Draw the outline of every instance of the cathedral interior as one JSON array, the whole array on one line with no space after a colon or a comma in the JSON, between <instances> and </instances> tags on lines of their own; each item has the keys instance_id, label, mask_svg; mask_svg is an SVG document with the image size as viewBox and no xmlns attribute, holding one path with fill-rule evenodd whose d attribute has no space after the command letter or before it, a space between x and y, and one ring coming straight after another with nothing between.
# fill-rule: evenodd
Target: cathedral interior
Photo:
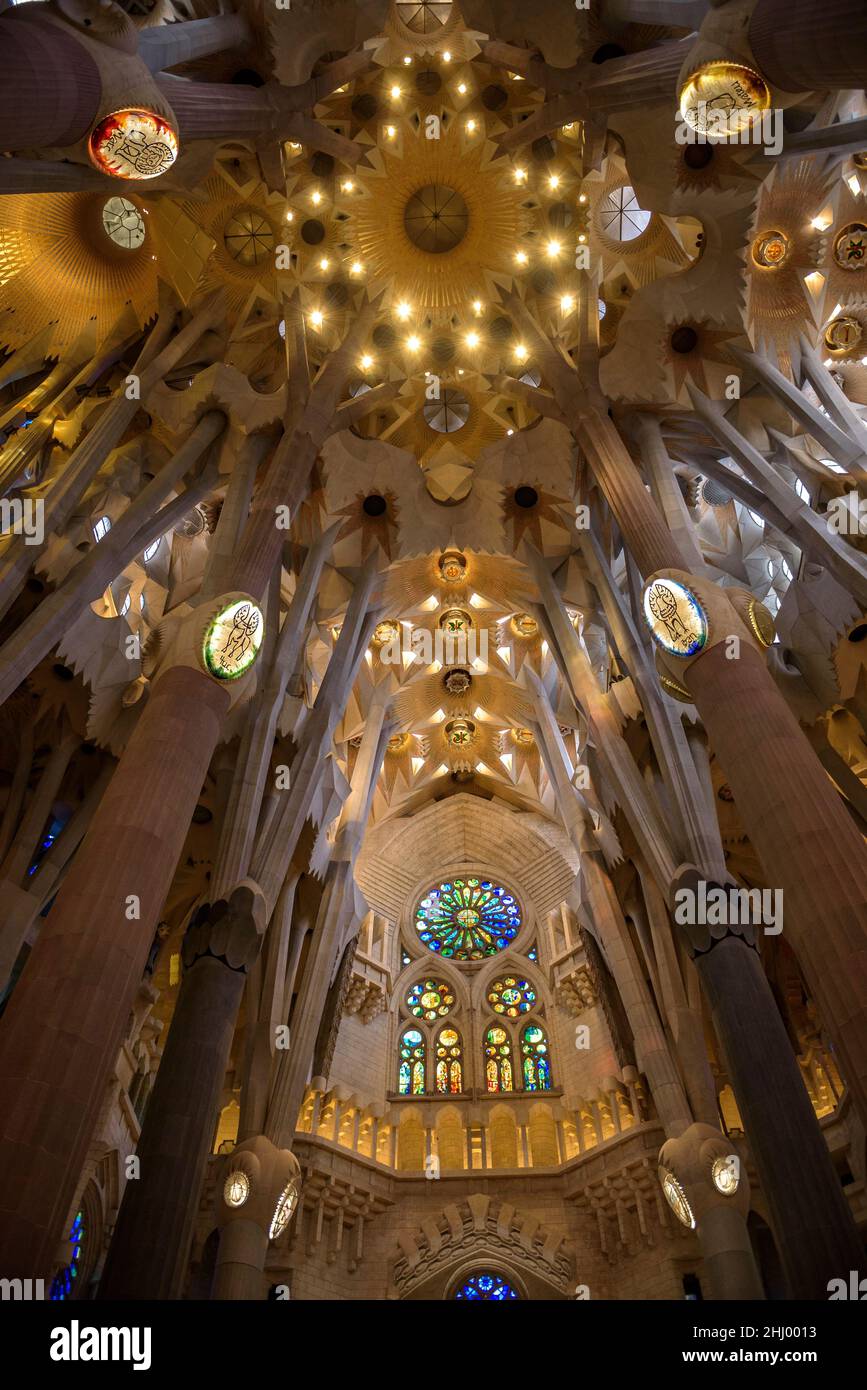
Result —
<instances>
[{"instance_id":1,"label":"cathedral interior","mask_svg":"<svg viewBox=\"0 0 867 1390\"><path fill-rule=\"evenodd\" d=\"M864 1262L867 1206L867 5L848 0L0 0L0 1277L39 1284L48 1301L821 1301Z\"/></svg>"}]
</instances>

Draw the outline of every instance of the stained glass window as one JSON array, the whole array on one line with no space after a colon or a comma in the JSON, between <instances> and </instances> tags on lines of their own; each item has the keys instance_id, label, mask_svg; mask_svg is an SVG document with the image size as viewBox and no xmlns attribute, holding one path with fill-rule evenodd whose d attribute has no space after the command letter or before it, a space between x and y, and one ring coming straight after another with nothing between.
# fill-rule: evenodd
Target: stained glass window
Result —
<instances>
[{"instance_id":1,"label":"stained glass window","mask_svg":"<svg viewBox=\"0 0 867 1390\"><path fill-rule=\"evenodd\" d=\"M425 1091L425 1043L422 1035L416 1028L408 1028L402 1036L400 1046L400 1058L398 1091L402 1095L423 1095Z\"/></svg>"},{"instance_id":2,"label":"stained glass window","mask_svg":"<svg viewBox=\"0 0 867 1390\"><path fill-rule=\"evenodd\" d=\"M420 938L429 950L459 961L480 960L505 948L513 941L521 926L520 910L515 899L505 888L490 881L469 877L448 881L431 890L418 906L416 914L416 928Z\"/></svg>"},{"instance_id":3,"label":"stained glass window","mask_svg":"<svg viewBox=\"0 0 867 1390\"><path fill-rule=\"evenodd\" d=\"M464 1299L502 1301L519 1297L516 1291L502 1276L487 1271L473 1275L464 1283L457 1288L454 1294L454 1299Z\"/></svg>"},{"instance_id":4,"label":"stained glass window","mask_svg":"<svg viewBox=\"0 0 867 1390\"><path fill-rule=\"evenodd\" d=\"M538 958L538 952L536 942L531 947L527 954L528 959L533 962L537 962Z\"/></svg>"},{"instance_id":5,"label":"stained glass window","mask_svg":"<svg viewBox=\"0 0 867 1390\"><path fill-rule=\"evenodd\" d=\"M77 1211L68 1237L71 1247L69 1263L60 1270L53 1280L49 1292L49 1300L54 1301L64 1301L70 1298L73 1292L74 1281L77 1279L81 1253L85 1231L82 1211Z\"/></svg>"},{"instance_id":6,"label":"stained glass window","mask_svg":"<svg viewBox=\"0 0 867 1390\"><path fill-rule=\"evenodd\" d=\"M536 1001L536 993L527 980L513 976L496 979L489 987L487 998L495 1013L511 1018L517 1018L531 1009Z\"/></svg>"},{"instance_id":7,"label":"stained glass window","mask_svg":"<svg viewBox=\"0 0 867 1390\"><path fill-rule=\"evenodd\" d=\"M406 996L406 1006L415 1017L431 1022L447 1015L454 1005L454 995L450 987L441 981L429 979L414 984Z\"/></svg>"},{"instance_id":8,"label":"stained glass window","mask_svg":"<svg viewBox=\"0 0 867 1390\"><path fill-rule=\"evenodd\" d=\"M487 1030L485 1041L485 1079L488 1092L512 1091L514 1087L512 1052L511 1042L505 1029L497 1024Z\"/></svg>"},{"instance_id":9,"label":"stained glass window","mask_svg":"<svg viewBox=\"0 0 867 1390\"><path fill-rule=\"evenodd\" d=\"M459 1094L463 1091L462 1070L462 1053L460 1036L457 1031L450 1027L444 1027L439 1033L436 1046L436 1092L444 1094Z\"/></svg>"},{"instance_id":10,"label":"stained glass window","mask_svg":"<svg viewBox=\"0 0 867 1390\"><path fill-rule=\"evenodd\" d=\"M530 1091L551 1089L551 1075L547 1039L544 1031L538 1024L528 1024L523 1031L521 1041L522 1065L524 1088Z\"/></svg>"}]
</instances>

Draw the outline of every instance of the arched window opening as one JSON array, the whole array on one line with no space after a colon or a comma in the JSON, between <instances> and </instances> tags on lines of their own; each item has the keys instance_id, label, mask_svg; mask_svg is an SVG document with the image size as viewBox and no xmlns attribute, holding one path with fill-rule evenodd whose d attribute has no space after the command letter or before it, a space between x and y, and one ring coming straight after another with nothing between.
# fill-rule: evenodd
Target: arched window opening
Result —
<instances>
[{"instance_id":1,"label":"arched window opening","mask_svg":"<svg viewBox=\"0 0 867 1390\"><path fill-rule=\"evenodd\" d=\"M436 1050L436 1092L443 1094L460 1094L463 1088L462 1052L460 1034L450 1026L441 1029L437 1039Z\"/></svg>"},{"instance_id":2,"label":"arched window opening","mask_svg":"<svg viewBox=\"0 0 867 1390\"><path fill-rule=\"evenodd\" d=\"M525 1089L531 1091L551 1089L551 1073L547 1039L544 1030L537 1024L529 1024L523 1030L521 1042L523 1083Z\"/></svg>"},{"instance_id":3,"label":"arched window opening","mask_svg":"<svg viewBox=\"0 0 867 1390\"><path fill-rule=\"evenodd\" d=\"M515 1019L528 1012L536 1002L536 993L527 980L511 975L493 981L488 989L487 999L496 1014Z\"/></svg>"},{"instance_id":4,"label":"arched window opening","mask_svg":"<svg viewBox=\"0 0 867 1390\"><path fill-rule=\"evenodd\" d=\"M403 1034L400 1045L400 1058L398 1092L402 1095L423 1095L425 1091L425 1043L421 1032L414 1028L409 1028Z\"/></svg>"},{"instance_id":5,"label":"arched window opening","mask_svg":"<svg viewBox=\"0 0 867 1390\"><path fill-rule=\"evenodd\" d=\"M513 1091L514 1081L511 1040L503 1026L495 1025L488 1028L485 1039L485 1077L487 1091L492 1093Z\"/></svg>"},{"instance_id":6,"label":"arched window opening","mask_svg":"<svg viewBox=\"0 0 867 1390\"><path fill-rule=\"evenodd\" d=\"M453 1295L454 1299L470 1299L478 1301L502 1301L520 1298L512 1285L500 1275L490 1271L482 1271L472 1275L457 1287Z\"/></svg>"}]
</instances>

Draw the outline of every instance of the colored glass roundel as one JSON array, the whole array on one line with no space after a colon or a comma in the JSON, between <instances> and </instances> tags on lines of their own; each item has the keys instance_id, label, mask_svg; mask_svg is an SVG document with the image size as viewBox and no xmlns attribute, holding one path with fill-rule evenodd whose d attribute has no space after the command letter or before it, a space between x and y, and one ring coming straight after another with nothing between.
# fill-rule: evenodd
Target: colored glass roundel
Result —
<instances>
[{"instance_id":1,"label":"colored glass roundel","mask_svg":"<svg viewBox=\"0 0 867 1390\"><path fill-rule=\"evenodd\" d=\"M421 941L433 952L458 961L480 960L505 948L513 941L521 926L520 911L514 898L505 888L490 881L471 878L448 881L431 890L418 906L416 913L416 928Z\"/></svg>"},{"instance_id":2,"label":"colored glass roundel","mask_svg":"<svg viewBox=\"0 0 867 1390\"><path fill-rule=\"evenodd\" d=\"M515 1290L507 1281L497 1274L485 1272L472 1276L455 1291L454 1299L501 1301L516 1299L520 1297Z\"/></svg>"},{"instance_id":3,"label":"colored glass roundel","mask_svg":"<svg viewBox=\"0 0 867 1390\"><path fill-rule=\"evenodd\" d=\"M123 179L150 179L164 174L174 163L178 154L177 136L171 125L162 117L150 111L129 109L113 113L100 120L92 131L89 142L89 152L94 165L105 173Z\"/></svg>"},{"instance_id":4,"label":"colored glass roundel","mask_svg":"<svg viewBox=\"0 0 867 1390\"><path fill-rule=\"evenodd\" d=\"M204 663L208 672L219 680L234 680L244 675L256 659L263 637L263 620L261 610L250 600L242 599L231 603L217 612L209 625L204 639L203 652Z\"/></svg>"},{"instance_id":5,"label":"colored glass roundel","mask_svg":"<svg viewBox=\"0 0 867 1390\"><path fill-rule=\"evenodd\" d=\"M431 1023L438 1018L446 1016L454 1005L454 995L450 988L443 981L425 980L414 985L408 993L406 1000L407 1007L414 1016Z\"/></svg>"},{"instance_id":6,"label":"colored glass roundel","mask_svg":"<svg viewBox=\"0 0 867 1390\"><path fill-rule=\"evenodd\" d=\"M494 981L489 988L488 999L495 1013L512 1018L516 1018L530 1010L536 1002L535 991L526 980L511 976Z\"/></svg>"},{"instance_id":7,"label":"colored glass roundel","mask_svg":"<svg viewBox=\"0 0 867 1390\"><path fill-rule=\"evenodd\" d=\"M704 647L708 636L708 623L704 610L690 590L675 580L667 577L652 580L644 591L644 611L645 619L654 639L663 650L673 656L685 658L693 655Z\"/></svg>"}]
</instances>

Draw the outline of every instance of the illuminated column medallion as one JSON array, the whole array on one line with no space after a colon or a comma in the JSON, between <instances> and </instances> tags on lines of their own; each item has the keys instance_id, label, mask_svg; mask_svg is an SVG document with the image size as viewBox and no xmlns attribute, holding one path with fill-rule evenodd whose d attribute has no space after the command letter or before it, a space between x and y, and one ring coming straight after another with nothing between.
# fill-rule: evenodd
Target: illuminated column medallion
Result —
<instances>
[{"instance_id":1,"label":"illuminated column medallion","mask_svg":"<svg viewBox=\"0 0 867 1390\"><path fill-rule=\"evenodd\" d=\"M257 657L264 635L263 613L251 599L242 597L234 599L216 611L207 626L202 647L202 658L205 670L219 681L232 681L245 675Z\"/></svg>"},{"instance_id":2,"label":"illuminated column medallion","mask_svg":"<svg viewBox=\"0 0 867 1390\"><path fill-rule=\"evenodd\" d=\"M667 655L684 658L693 656L704 648L708 637L708 624L707 617L697 598L687 587L670 577L654 579L646 586L643 603L645 619L655 641Z\"/></svg>"},{"instance_id":3,"label":"illuminated column medallion","mask_svg":"<svg viewBox=\"0 0 867 1390\"><path fill-rule=\"evenodd\" d=\"M89 141L89 153L92 161L98 169L114 177L131 180L155 178L165 173L174 163L178 154L178 135L166 118L147 110L127 109L115 112L102 118L93 129Z\"/></svg>"},{"instance_id":4,"label":"illuminated column medallion","mask_svg":"<svg viewBox=\"0 0 867 1390\"><path fill-rule=\"evenodd\" d=\"M768 86L760 75L745 65L726 61L707 62L686 80L681 91L680 114L684 121L700 135L721 140L730 139L746 128L770 106L771 98Z\"/></svg>"}]
</instances>

